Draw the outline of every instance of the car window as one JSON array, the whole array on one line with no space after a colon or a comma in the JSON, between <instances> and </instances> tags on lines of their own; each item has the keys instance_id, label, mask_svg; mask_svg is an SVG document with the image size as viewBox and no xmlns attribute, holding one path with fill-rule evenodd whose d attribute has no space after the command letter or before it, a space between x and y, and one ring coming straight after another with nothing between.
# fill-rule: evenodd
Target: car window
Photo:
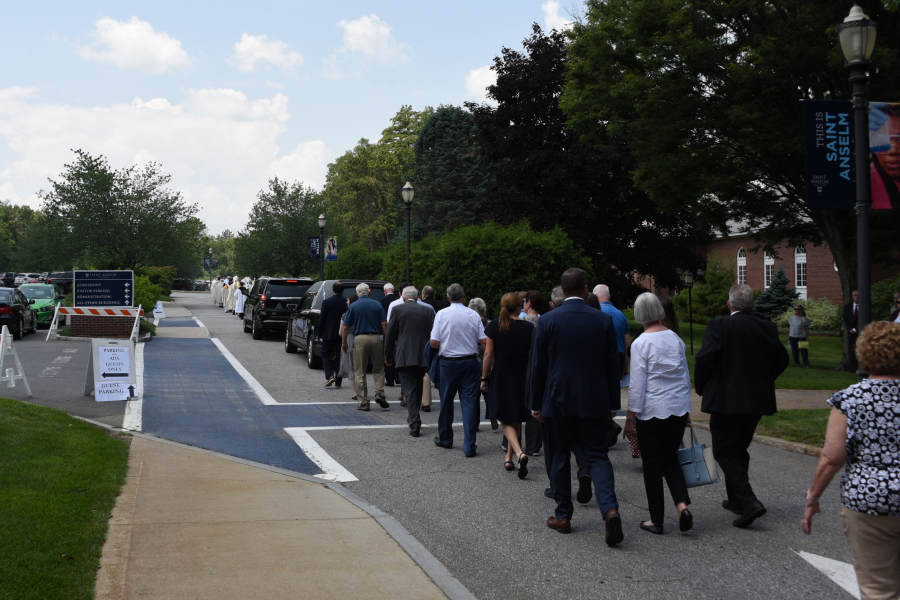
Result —
<instances>
[{"instance_id":1,"label":"car window","mask_svg":"<svg viewBox=\"0 0 900 600\"><path fill-rule=\"evenodd\" d=\"M270 281L266 289L266 295L269 297L302 297L310 287L310 283L301 281L289 281L281 280L279 281Z\"/></svg>"},{"instance_id":2,"label":"car window","mask_svg":"<svg viewBox=\"0 0 900 600\"><path fill-rule=\"evenodd\" d=\"M13 302L13 291L0 291L0 302L4 303L9 304Z\"/></svg>"},{"instance_id":3,"label":"car window","mask_svg":"<svg viewBox=\"0 0 900 600\"><path fill-rule=\"evenodd\" d=\"M315 293L308 293L305 297L302 304L300 308L301 311L309 310L315 298Z\"/></svg>"},{"instance_id":4,"label":"car window","mask_svg":"<svg viewBox=\"0 0 900 600\"><path fill-rule=\"evenodd\" d=\"M369 294L369 298L374 300L378 300L383 299L385 295L383 289L377 288L371 288ZM347 288L343 289L343 296L347 298L356 292L355 286Z\"/></svg>"},{"instance_id":5,"label":"car window","mask_svg":"<svg viewBox=\"0 0 900 600\"><path fill-rule=\"evenodd\" d=\"M261 279L254 282L253 288L251 290L250 294L256 296L260 294L260 291L266 282L268 280Z\"/></svg>"},{"instance_id":6,"label":"car window","mask_svg":"<svg viewBox=\"0 0 900 600\"><path fill-rule=\"evenodd\" d=\"M17 291L18 302L22 303L23 304L28 304L28 301L26 297L21 292Z\"/></svg>"},{"instance_id":7,"label":"car window","mask_svg":"<svg viewBox=\"0 0 900 600\"><path fill-rule=\"evenodd\" d=\"M19 288L26 298L33 299L50 299L54 298L54 294L52 288L46 286L32 285L26 285Z\"/></svg>"}]
</instances>

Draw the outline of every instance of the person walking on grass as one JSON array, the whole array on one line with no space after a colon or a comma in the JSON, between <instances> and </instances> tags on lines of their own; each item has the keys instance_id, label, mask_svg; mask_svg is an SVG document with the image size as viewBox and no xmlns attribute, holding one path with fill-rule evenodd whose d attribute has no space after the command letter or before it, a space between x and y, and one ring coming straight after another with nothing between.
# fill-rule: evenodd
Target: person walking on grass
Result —
<instances>
[{"instance_id":1,"label":"person walking on grass","mask_svg":"<svg viewBox=\"0 0 900 600\"><path fill-rule=\"evenodd\" d=\"M789 334L788 341L792 352L794 365L799 366L801 356L806 369L811 368L809 362L809 353L807 348L801 348L800 344L804 342L808 343L810 322L802 305L797 305L794 310L794 314L789 318Z\"/></svg>"}]
</instances>

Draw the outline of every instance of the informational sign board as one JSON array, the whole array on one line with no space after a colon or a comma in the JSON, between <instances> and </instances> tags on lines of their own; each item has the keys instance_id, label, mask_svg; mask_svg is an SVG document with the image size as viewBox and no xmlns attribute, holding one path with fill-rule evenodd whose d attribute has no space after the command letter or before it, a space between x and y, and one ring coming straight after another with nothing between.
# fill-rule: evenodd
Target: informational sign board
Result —
<instances>
[{"instance_id":1,"label":"informational sign board","mask_svg":"<svg viewBox=\"0 0 900 600\"><path fill-rule=\"evenodd\" d=\"M333 236L326 239L325 248L325 261L330 262L337 261L338 257L338 243L337 236Z\"/></svg>"},{"instance_id":2,"label":"informational sign board","mask_svg":"<svg viewBox=\"0 0 900 600\"><path fill-rule=\"evenodd\" d=\"M134 275L133 271L84 271L74 270L73 303L75 307L133 307Z\"/></svg>"},{"instance_id":3,"label":"informational sign board","mask_svg":"<svg viewBox=\"0 0 900 600\"><path fill-rule=\"evenodd\" d=\"M900 103L870 102L868 106L868 114L871 168L871 196L873 209L900 209L900 162L897 157L900 152Z\"/></svg>"},{"instance_id":4,"label":"informational sign board","mask_svg":"<svg viewBox=\"0 0 900 600\"><path fill-rule=\"evenodd\" d=\"M851 103L842 101L815 101L805 100L804 105L806 159L806 194L808 207L815 209L853 209L856 199L854 157L852 145L854 137L854 129Z\"/></svg>"},{"instance_id":5,"label":"informational sign board","mask_svg":"<svg viewBox=\"0 0 900 600\"><path fill-rule=\"evenodd\" d=\"M158 301L154 309L153 314L154 318L160 319L165 317L162 301Z\"/></svg>"},{"instance_id":6,"label":"informational sign board","mask_svg":"<svg viewBox=\"0 0 900 600\"><path fill-rule=\"evenodd\" d=\"M136 396L136 375L134 371L133 359L135 346L133 341L129 340L99 339L95 337L92 341L92 360L95 400L99 402L127 400Z\"/></svg>"},{"instance_id":7,"label":"informational sign board","mask_svg":"<svg viewBox=\"0 0 900 600\"><path fill-rule=\"evenodd\" d=\"M320 256L320 237L308 236L307 239L307 249L308 261L313 262L318 262L321 260Z\"/></svg>"}]
</instances>

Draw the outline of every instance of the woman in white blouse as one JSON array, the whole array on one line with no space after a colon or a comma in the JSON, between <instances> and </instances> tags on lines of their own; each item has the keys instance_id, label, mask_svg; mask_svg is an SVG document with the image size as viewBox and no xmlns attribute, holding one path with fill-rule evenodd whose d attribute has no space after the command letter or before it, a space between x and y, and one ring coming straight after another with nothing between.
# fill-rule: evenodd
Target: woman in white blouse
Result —
<instances>
[{"instance_id":1,"label":"woman in white blouse","mask_svg":"<svg viewBox=\"0 0 900 600\"><path fill-rule=\"evenodd\" d=\"M664 533L664 478L678 510L679 529L683 532L692 528L693 518L687 506L691 503L677 455L691 409L691 385L684 344L680 337L659 322L665 318L665 312L658 298L653 293L644 293L636 300L634 308L635 319L644 326L644 332L631 344L631 378L625 433L636 431L640 448L650 515L650 520L640 523L641 529L660 535Z\"/></svg>"}]
</instances>

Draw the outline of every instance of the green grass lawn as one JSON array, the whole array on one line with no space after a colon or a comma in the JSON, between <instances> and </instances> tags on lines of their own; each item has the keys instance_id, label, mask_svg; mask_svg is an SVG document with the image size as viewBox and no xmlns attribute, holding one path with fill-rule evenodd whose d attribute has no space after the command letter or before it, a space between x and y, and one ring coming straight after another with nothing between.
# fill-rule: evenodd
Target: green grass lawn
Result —
<instances>
[{"instance_id":1,"label":"green grass lawn","mask_svg":"<svg viewBox=\"0 0 900 600\"><path fill-rule=\"evenodd\" d=\"M72 418L61 411L0 398L0 598L21 599L46 599L51 598L92 599L95 577L111 511L124 479L127 466L128 444L93 426Z\"/></svg>"},{"instance_id":2,"label":"green grass lawn","mask_svg":"<svg viewBox=\"0 0 900 600\"><path fill-rule=\"evenodd\" d=\"M824 443L827 423L831 409L803 409L799 410L781 411L772 416L763 416L757 428L757 434L784 439L789 441L823 447Z\"/></svg>"},{"instance_id":3,"label":"green grass lawn","mask_svg":"<svg viewBox=\"0 0 900 600\"><path fill-rule=\"evenodd\" d=\"M776 389L834 390L843 389L857 381L856 374L835 370L840 364L842 353L842 341L841 337L814 336L810 338L810 369L794 365L792 357L789 366L775 382ZM687 348L687 357L693 384L694 358L690 353L690 329L688 323L680 323L682 336ZM694 351L695 355L700 349L702 338L706 327L695 323L693 327ZM630 320L633 337L642 331L642 326ZM790 352L786 335L780 335L781 339L790 357Z\"/></svg>"}]
</instances>

